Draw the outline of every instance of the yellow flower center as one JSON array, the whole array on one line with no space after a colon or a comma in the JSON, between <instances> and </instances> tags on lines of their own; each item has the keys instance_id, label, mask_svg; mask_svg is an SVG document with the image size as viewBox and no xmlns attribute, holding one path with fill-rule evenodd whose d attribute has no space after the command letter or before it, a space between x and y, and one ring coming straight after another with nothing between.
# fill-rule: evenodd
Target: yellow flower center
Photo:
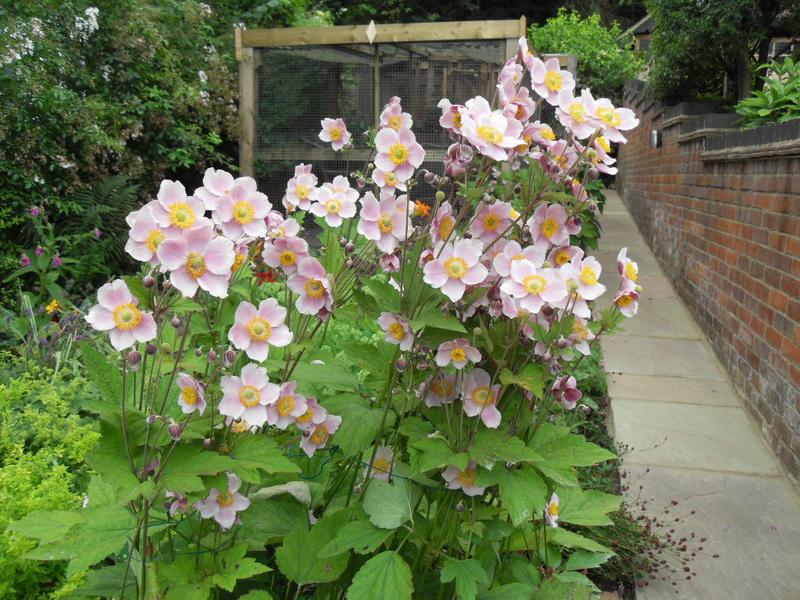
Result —
<instances>
[{"instance_id":1,"label":"yellow flower center","mask_svg":"<svg viewBox=\"0 0 800 600\"><path fill-rule=\"evenodd\" d=\"M492 231L496 230L500 223L500 219L497 215L493 213L488 213L483 219L483 223L485 230Z\"/></svg>"},{"instance_id":2,"label":"yellow flower center","mask_svg":"<svg viewBox=\"0 0 800 600\"><path fill-rule=\"evenodd\" d=\"M234 495L228 489L225 493L218 495L217 502L220 507L226 507L231 506L234 502Z\"/></svg>"},{"instance_id":3,"label":"yellow flower center","mask_svg":"<svg viewBox=\"0 0 800 600\"><path fill-rule=\"evenodd\" d=\"M568 251L563 250L555 254L555 264L558 266L562 266L570 261L571 259L570 255Z\"/></svg>"},{"instance_id":4,"label":"yellow flower center","mask_svg":"<svg viewBox=\"0 0 800 600\"><path fill-rule=\"evenodd\" d=\"M372 462L373 470L383 473L389 473L391 469L391 461L383 457L378 457Z\"/></svg>"},{"instance_id":5,"label":"yellow flower center","mask_svg":"<svg viewBox=\"0 0 800 600\"><path fill-rule=\"evenodd\" d=\"M407 146L403 144L398 142L390 146L389 151L389 157L392 162L396 165L400 165L406 163L408 158L409 152Z\"/></svg>"},{"instance_id":6,"label":"yellow flower center","mask_svg":"<svg viewBox=\"0 0 800 600\"><path fill-rule=\"evenodd\" d=\"M586 119L586 111L584 105L580 102L575 101L570 103L568 111L570 115L573 120L579 123L583 123Z\"/></svg>"},{"instance_id":7,"label":"yellow flower center","mask_svg":"<svg viewBox=\"0 0 800 600\"><path fill-rule=\"evenodd\" d=\"M393 129L397 131L401 128L402 124L402 120L400 115L391 115L388 120L388 126Z\"/></svg>"},{"instance_id":8,"label":"yellow flower center","mask_svg":"<svg viewBox=\"0 0 800 600\"><path fill-rule=\"evenodd\" d=\"M272 326L268 321L261 317L255 317L249 321L246 326L251 339L255 341L266 341L270 338L272 331Z\"/></svg>"},{"instance_id":9,"label":"yellow flower center","mask_svg":"<svg viewBox=\"0 0 800 600\"><path fill-rule=\"evenodd\" d=\"M312 407L308 407L306 412L302 415L298 417L297 418L297 422L302 423L306 423L310 422L314 415Z\"/></svg>"},{"instance_id":10,"label":"yellow flower center","mask_svg":"<svg viewBox=\"0 0 800 600\"><path fill-rule=\"evenodd\" d=\"M190 405L195 405L198 399L198 395L196 389L192 387L182 388L182 398L184 403Z\"/></svg>"},{"instance_id":11,"label":"yellow flower center","mask_svg":"<svg viewBox=\"0 0 800 600\"><path fill-rule=\"evenodd\" d=\"M547 286L546 279L540 275L532 275L525 277L523 285L527 292L532 295L537 295L544 291Z\"/></svg>"},{"instance_id":12,"label":"yellow flower center","mask_svg":"<svg viewBox=\"0 0 800 600\"><path fill-rule=\"evenodd\" d=\"M444 262L445 269L449 277L455 279L459 279L464 276L468 269L467 263L461 257L451 257Z\"/></svg>"},{"instance_id":13,"label":"yellow flower center","mask_svg":"<svg viewBox=\"0 0 800 600\"><path fill-rule=\"evenodd\" d=\"M589 336L589 331L587 327L580 321L576 319L573 322L573 332L578 335L583 340L587 340Z\"/></svg>"},{"instance_id":14,"label":"yellow flower center","mask_svg":"<svg viewBox=\"0 0 800 600\"><path fill-rule=\"evenodd\" d=\"M555 91L556 92L560 90L563 84L563 79L559 71L548 71L545 76L544 83L547 88L551 91Z\"/></svg>"},{"instance_id":15,"label":"yellow flower center","mask_svg":"<svg viewBox=\"0 0 800 600\"><path fill-rule=\"evenodd\" d=\"M546 139L551 141L556 139L555 134L550 126L546 125L542 125L540 129L539 134L543 139Z\"/></svg>"},{"instance_id":16,"label":"yellow flower center","mask_svg":"<svg viewBox=\"0 0 800 600\"><path fill-rule=\"evenodd\" d=\"M487 404L494 404L494 394L489 386L482 386L474 389L471 396L472 401L480 406L483 406Z\"/></svg>"},{"instance_id":17,"label":"yellow flower center","mask_svg":"<svg viewBox=\"0 0 800 600\"><path fill-rule=\"evenodd\" d=\"M624 295L617 299L616 302L617 306L624 308L631 305L633 302L633 297L630 295Z\"/></svg>"},{"instance_id":18,"label":"yellow flower center","mask_svg":"<svg viewBox=\"0 0 800 600\"><path fill-rule=\"evenodd\" d=\"M289 250L285 250L280 253L279 258L280 264L285 267L290 266L296 264L296 254Z\"/></svg>"},{"instance_id":19,"label":"yellow flower center","mask_svg":"<svg viewBox=\"0 0 800 600\"><path fill-rule=\"evenodd\" d=\"M341 128L337 127L332 127L329 131L329 135L332 141L338 141L342 136L342 132Z\"/></svg>"},{"instance_id":20,"label":"yellow flower center","mask_svg":"<svg viewBox=\"0 0 800 600\"><path fill-rule=\"evenodd\" d=\"M387 185L391 187L395 187L398 183L398 179L397 178L393 172L388 172L384 174L384 178Z\"/></svg>"},{"instance_id":21,"label":"yellow flower center","mask_svg":"<svg viewBox=\"0 0 800 600\"><path fill-rule=\"evenodd\" d=\"M451 358L453 362L461 362L466 360L466 353L464 349L459 347L455 347L451 352Z\"/></svg>"},{"instance_id":22,"label":"yellow flower center","mask_svg":"<svg viewBox=\"0 0 800 600\"><path fill-rule=\"evenodd\" d=\"M149 232L145 241L146 246L152 253L156 252L159 245L165 238L165 234L159 229L154 229Z\"/></svg>"},{"instance_id":23,"label":"yellow flower center","mask_svg":"<svg viewBox=\"0 0 800 600\"><path fill-rule=\"evenodd\" d=\"M636 266L632 262L628 262L625 267L625 271L626 275L630 280L635 281L638 279L638 270Z\"/></svg>"},{"instance_id":24,"label":"yellow flower center","mask_svg":"<svg viewBox=\"0 0 800 600\"><path fill-rule=\"evenodd\" d=\"M289 416L294 409L296 404L294 396L290 395L279 397L277 409L280 416L284 417Z\"/></svg>"},{"instance_id":25,"label":"yellow flower center","mask_svg":"<svg viewBox=\"0 0 800 600\"><path fill-rule=\"evenodd\" d=\"M309 279L304 286L305 291L308 296L315 299L323 296L325 292L324 286L320 280L314 279Z\"/></svg>"},{"instance_id":26,"label":"yellow flower center","mask_svg":"<svg viewBox=\"0 0 800 600\"><path fill-rule=\"evenodd\" d=\"M557 233L559 229L559 224L553 219L545 219L541 226L542 233L547 237L551 237Z\"/></svg>"},{"instance_id":27,"label":"yellow flower center","mask_svg":"<svg viewBox=\"0 0 800 600\"><path fill-rule=\"evenodd\" d=\"M439 397L447 397L452 395L454 389L452 382L444 378L439 378L432 381L430 385L431 390Z\"/></svg>"},{"instance_id":28,"label":"yellow flower center","mask_svg":"<svg viewBox=\"0 0 800 600\"><path fill-rule=\"evenodd\" d=\"M313 443L317 445L321 444L328 438L329 434L328 429L323 425L318 425L315 429L310 438Z\"/></svg>"},{"instance_id":29,"label":"yellow flower center","mask_svg":"<svg viewBox=\"0 0 800 600\"><path fill-rule=\"evenodd\" d=\"M457 479L462 486L467 487L471 487L475 485L476 479L476 474L475 470L470 469L466 469L458 473Z\"/></svg>"},{"instance_id":30,"label":"yellow flower center","mask_svg":"<svg viewBox=\"0 0 800 600\"><path fill-rule=\"evenodd\" d=\"M448 239L452 232L454 228L455 224L455 219L451 216L447 216L442 219L439 227L440 235L441 239Z\"/></svg>"},{"instance_id":31,"label":"yellow flower center","mask_svg":"<svg viewBox=\"0 0 800 600\"><path fill-rule=\"evenodd\" d=\"M236 222L240 224L247 224L253 221L255 210L253 204L247 201L240 201L235 203L233 209L233 217Z\"/></svg>"},{"instance_id":32,"label":"yellow flower center","mask_svg":"<svg viewBox=\"0 0 800 600\"><path fill-rule=\"evenodd\" d=\"M548 504L547 508L547 512L549 516L553 517L557 517L559 513L559 505L556 501L552 501Z\"/></svg>"},{"instance_id":33,"label":"yellow flower center","mask_svg":"<svg viewBox=\"0 0 800 600\"><path fill-rule=\"evenodd\" d=\"M609 142L605 136L598 136L596 139L597 144L599 145L604 152L609 153L611 152L611 148Z\"/></svg>"},{"instance_id":34,"label":"yellow flower center","mask_svg":"<svg viewBox=\"0 0 800 600\"><path fill-rule=\"evenodd\" d=\"M125 331L131 330L137 327L140 323L142 319L142 313L137 307L130 303L126 303L116 307L113 312L113 318L116 328Z\"/></svg>"},{"instance_id":35,"label":"yellow flower center","mask_svg":"<svg viewBox=\"0 0 800 600\"><path fill-rule=\"evenodd\" d=\"M197 216L189 204L182 202L178 202L173 204L169 207L170 223L174 226L184 229L190 228L195 223Z\"/></svg>"},{"instance_id":36,"label":"yellow flower center","mask_svg":"<svg viewBox=\"0 0 800 600\"><path fill-rule=\"evenodd\" d=\"M402 340L406 334L404 327L399 322L395 322L388 326L388 332L392 337L398 341Z\"/></svg>"},{"instance_id":37,"label":"yellow flower center","mask_svg":"<svg viewBox=\"0 0 800 600\"><path fill-rule=\"evenodd\" d=\"M459 129L461 128L462 124L462 117L460 113L456 113L453 118L454 128Z\"/></svg>"},{"instance_id":38,"label":"yellow flower center","mask_svg":"<svg viewBox=\"0 0 800 600\"><path fill-rule=\"evenodd\" d=\"M502 141L503 135L498 129L492 126L486 125L478 127L477 132L480 137L484 140L489 143L498 144Z\"/></svg>"},{"instance_id":39,"label":"yellow flower center","mask_svg":"<svg viewBox=\"0 0 800 600\"><path fill-rule=\"evenodd\" d=\"M245 261L246 257L244 254L236 253L234 258L234 262L231 267L231 272L237 271L242 265Z\"/></svg>"},{"instance_id":40,"label":"yellow flower center","mask_svg":"<svg viewBox=\"0 0 800 600\"><path fill-rule=\"evenodd\" d=\"M244 385L240 388L239 395L239 399L242 405L248 408L254 407L260 404L261 396L259 391L256 387L249 385Z\"/></svg>"},{"instance_id":41,"label":"yellow flower center","mask_svg":"<svg viewBox=\"0 0 800 600\"><path fill-rule=\"evenodd\" d=\"M586 266L582 268L580 277L583 282L587 285L591 286L596 284L598 280L597 273L590 266Z\"/></svg>"},{"instance_id":42,"label":"yellow flower center","mask_svg":"<svg viewBox=\"0 0 800 600\"><path fill-rule=\"evenodd\" d=\"M391 216L387 215L382 215L377 222L380 232L385 234L390 233L393 229L393 225Z\"/></svg>"},{"instance_id":43,"label":"yellow flower center","mask_svg":"<svg viewBox=\"0 0 800 600\"><path fill-rule=\"evenodd\" d=\"M295 188L295 193L299 199L307 199L310 193L310 188L307 186L302 184L298 184Z\"/></svg>"},{"instance_id":44,"label":"yellow flower center","mask_svg":"<svg viewBox=\"0 0 800 600\"><path fill-rule=\"evenodd\" d=\"M249 425L243 421L237 421L232 424L231 430L235 433L241 433L245 432L249 429Z\"/></svg>"},{"instance_id":45,"label":"yellow flower center","mask_svg":"<svg viewBox=\"0 0 800 600\"><path fill-rule=\"evenodd\" d=\"M332 198L325 202L325 207L328 213L338 214L341 208L341 201L335 198Z\"/></svg>"},{"instance_id":46,"label":"yellow flower center","mask_svg":"<svg viewBox=\"0 0 800 600\"><path fill-rule=\"evenodd\" d=\"M615 110L611 107L599 107L595 112L596 116L602 121L606 124L612 127L616 127L621 124L621 120L619 116Z\"/></svg>"},{"instance_id":47,"label":"yellow flower center","mask_svg":"<svg viewBox=\"0 0 800 600\"><path fill-rule=\"evenodd\" d=\"M192 252L187 255L185 265L186 269L192 278L197 279L204 275L208 271L204 257L198 253Z\"/></svg>"}]
</instances>

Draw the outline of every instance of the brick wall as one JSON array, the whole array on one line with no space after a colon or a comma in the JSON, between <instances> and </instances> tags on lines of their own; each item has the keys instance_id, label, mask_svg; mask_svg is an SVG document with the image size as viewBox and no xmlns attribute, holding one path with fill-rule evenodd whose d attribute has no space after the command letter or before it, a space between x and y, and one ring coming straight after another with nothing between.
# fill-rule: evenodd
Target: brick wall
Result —
<instances>
[{"instance_id":1,"label":"brick wall","mask_svg":"<svg viewBox=\"0 0 800 600\"><path fill-rule=\"evenodd\" d=\"M619 152L618 189L649 245L710 341L752 414L756 417L767 440L794 479L800 479L800 120L741 133L731 129L732 115L708 114L709 105L691 104L665 107L644 100L638 85L626 87L625 104L634 109L642 122ZM650 130L661 130L662 147L651 147Z\"/></svg>"}]
</instances>

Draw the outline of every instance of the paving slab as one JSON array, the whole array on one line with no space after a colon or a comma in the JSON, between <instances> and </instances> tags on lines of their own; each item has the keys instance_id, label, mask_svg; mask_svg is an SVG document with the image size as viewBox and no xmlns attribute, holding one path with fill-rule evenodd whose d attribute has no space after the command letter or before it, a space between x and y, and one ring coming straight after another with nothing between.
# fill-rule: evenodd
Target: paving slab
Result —
<instances>
[{"instance_id":1,"label":"paving slab","mask_svg":"<svg viewBox=\"0 0 800 600\"><path fill-rule=\"evenodd\" d=\"M739 398L727 380L697 379L682 377L649 376L625 374L610 374L608 380L609 396L615 399L644 399L655 402L671 402L715 406L729 406L736 407L740 406Z\"/></svg>"},{"instance_id":2,"label":"paving slab","mask_svg":"<svg viewBox=\"0 0 800 600\"><path fill-rule=\"evenodd\" d=\"M689 339L674 339L659 337L643 337L632 335L616 335L602 339L601 343L606 365L606 370L612 373L620 373L640 375L654 375L714 379L726 379L725 373L704 341Z\"/></svg>"},{"instance_id":3,"label":"paving slab","mask_svg":"<svg viewBox=\"0 0 800 600\"><path fill-rule=\"evenodd\" d=\"M774 458L761 439L752 422L740 407L708 406L615 398L613 413L616 439L633 448L625 461L641 464L753 474L778 475L780 471Z\"/></svg>"},{"instance_id":4,"label":"paving slab","mask_svg":"<svg viewBox=\"0 0 800 600\"><path fill-rule=\"evenodd\" d=\"M690 581L685 581L685 572L669 581L657 581L636 591L638 600L694 599L699 600L797 600L800 596L800 502L788 483L782 477L761 477L724 473L688 471L663 467L644 472L646 467L631 465L626 480L637 493L642 485L641 496L647 499L653 497L653 516L664 517L664 507L671 507L671 513L686 516L684 522L676 524L677 532L688 537L694 531L698 545L703 547L690 565L697 575ZM680 503L675 507L670 506L673 499ZM699 538L708 538L705 543L699 544Z\"/></svg>"},{"instance_id":5,"label":"paving slab","mask_svg":"<svg viewBox=\"0 0 800 600\"><path fill-rule=\"evenodd\" d=\"M629 335L646 336L662 338L671 338L704 339L702 332L692 319L688 311L680 300L676 298L665 298L657 299L642 297L639 302L639 311L635 318L627 319L621 324L622 335Z\"/></svg>"}]
</instances>

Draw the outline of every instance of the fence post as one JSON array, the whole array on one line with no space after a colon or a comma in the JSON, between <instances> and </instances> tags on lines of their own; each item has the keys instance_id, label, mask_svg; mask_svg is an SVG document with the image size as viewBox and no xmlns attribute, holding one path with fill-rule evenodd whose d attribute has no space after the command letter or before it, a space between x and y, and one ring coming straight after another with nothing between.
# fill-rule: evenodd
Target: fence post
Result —
<instances>
[{"instance_id":1,"label":"fence post","mask_svg":"<svg viewBox=\"0 0 800 600\"><path fill-rule=\"evenodd\" d=\"M235 30L236 48L236 57L239 63L239 107L240 125L239 160L240 176L254 176L255 115L255 74L254 49L242 47L241 30L238 26Z\"/></svg>"}]
</instances>

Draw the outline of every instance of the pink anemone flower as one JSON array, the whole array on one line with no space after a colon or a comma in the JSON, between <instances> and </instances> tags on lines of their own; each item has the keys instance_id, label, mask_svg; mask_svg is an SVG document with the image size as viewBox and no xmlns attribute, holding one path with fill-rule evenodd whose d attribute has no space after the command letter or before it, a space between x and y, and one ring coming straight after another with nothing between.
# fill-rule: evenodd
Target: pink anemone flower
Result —
<instances>
[{"instance_id":1,"label":"pink anemone flower","mask_svg":"<svg viewBox=\"0 0 800 600\"><path fill-rule=\"evenodd\" d=\"M542 245L530 245L523 248L516 240L512 240L503 246L502 251L495 255L492 263L495 270L500 277L506 277L510 276L512 264L519 260L528 260L538 268L543 264L544 260L545 251Z\"/></svg>"},{"instance_id":2,"label":"pink anemone flower","mask_svg":"<svg viewBox=\"0 0 800 600\"><path fill-rule=\"evenodd\" d=\"M178 397L178 403L183 413L188 414L195 412L202 415L206 406L204 395L204 389L201 383L186 373L180 373L177 379L177 383L180 393Z\"/></svg>"},{"instance_id":3,"label":"pink anemone flower","mask_svg":"<svg viewBox=\"0 0 800 600\"><path fill-rule=\"evenodd\" d=\"M309 432L318 425L325 422L328 418L327 410L323 406L319 404L316 398L312 397L306 397L306 408L305 412L296 418L295 424L297 428L304 432Z\"/></svg>"},{"instance_id":4,"label":"pink anemone flower","mask_svg":"<svg viewBox=\"0 0 800 600\"><path fill-rule=\"evenodd\" d=\"M375 138L375 142L377 153L375 160L375 166L385 172L394 172L399 181L405 182L412 176L415 169L420 167L425 158L425 152L421 145L417 142L414 133L409 129L403 129L396 131L391 128L386 128L379 131Z\"/></svg>"},{"instance_id":5,"label":"pink anemone flower","mask_svg":"<svg viewBox=\"0 0 800 600\"><path fill-rule=\"evenodd\" d=\"M318 189L316 196L316 202L311 205L310 212L316 216L324 218L327 224L331 227L339 227L342 223L344 218L352 218L356 213L356 204L354 199L348 194L337 194L330 188L324 186Z\"/></svg>"},{"instance_id":6,"label":"pink anemone flower","mask_svg":"<svg viewBox=\"0 0 800 600\"><path fill-rule=\"evenodd\" d=\"M194 508L199 511L202 518L213 518L223 529L227 530L233 526L237 518L237 513L247 509L250 505L250 500L238 492L242 481L235 475L229 472L227 488L223 493L213 487L206 499L195 503Z\"/></svg>"},{"instance_id":7,"label":"pink anemone flower","mask_svg":"<svg viewBox=\"0 0 800 600\"><path fill-rule=\"evenodd\" d=\"M614 299L614 303L623 315L629 318L635 316L638 310L638 306L639 294L635 285L629 281L623 283L617 293Z\"/></svg>"},{"instance_id":8,"label":"pink anemone flower","mask_svg":"<svg viewBox=\"0 0 800 600\"><path fill-rule=\"evenodd\" d=\"M286 192L283 198L282 202L287 211L291 212L298 209L306 212L310 207L311 203L316 197L318 179L311 171L311 165L300 164L295 167L294 177L288 181Z\"/></svg>"},{"instance_id":9,"label":"pink anemone flower","mask_svg":"<svg viewBox=\"0 0 800 600\"><path fill-rule=\"evenodd\" d=\"M571 73L565 70L561 70L559 62L557 58L551 58L544 62L539 61L534 64L531 73L532 88L536 93L550 104L554 106L558 105L558 95L563 91L571 92L575 87L575 82Z\"/></svg>"},{"instance_id":10,"label":"pink anemone flower","mask_svg":"<svg viewBox=\"0 0 800 600\"><path fill-rule=\"evenodd\" d=\"M209 225L185 231L181 237L169 238L163 241L158 247L157 255L163 266L170 270L170 281L186 297L194 296L199 287L216 297L223 298L228 295L228 284L235 259L233 242L225 237L215 236L213 228Z\"/></svg>"},{"instance_id":11,"label":"pink anemone flower","mask_svg":"<svg viewBox=\"0 0 800 600\"><path fill-rule=\"evenodd\" d=\"M278 401L280 392L279 386L269 382L266 369L251 363L242 368L239 376L222 376L221 381L221 388L224 393L219 405L219 414L246 421L251 426L263 426L267 421L267 406Z\"/></svg>"},{"instance_id":12,"label":"pink anemone flower","mask_svg":"<svg viewBox=\"0 0 800 600\"><path fill-rule=\"evenodd\" d=\"M629 282L635 283L638 278L638 264L627 257L627 247L623 247L618 254L617 259L617 264L618 272L621 278L623 285Z\"/></svg>"},{"instance_id":13,"label":"pink anemone flower","mask_svg":"<svg viewBox=\"0 0 800 600\"><path fill-rule=\"evenodd\" d=\"M264 248L262 255L264 262L269 266L275 268L281 268L285 274L290 275L294 274L297 269L297 264L302 260L309 257L308 246L307 242L301 238L293 237L289 238L279 238L268 241L264 244Z\"/></svg>"},{"instance_id":14,"label":"pink anemone flower","mask_svg":"<svg viewBox=\"0 0 800 600\"><path fill-rule=\"evenodd\" d=\"M587 109L592 118L602 127L605 137L612 142L622 143L626 143L627 140L621 132L633 129L638 126L639 122L632 110L627 108L616 108L609 99L605 98L593 99L590 94L586 103Z\"/></svg>"},{"instance_id":15,"label":"pink anemone flower","mask_svg":"<svg viewBox=\"0 0 800 600\"><path fill-rule=\"evenodd\" d=\"M235 313L234 323L228 333L228 338L237 349L244 350L249 358L260 362L268 359L269 346L283 347L289 344L293 338L293 334L284 322L288 311L279 305L275 298L269 298L261 301L258 308L246 301L242 301L238 306Z\"/></svg>"},{"instance_id":16,"label":"pink anemone flower","mask_svg":"<svg viewBox=\"0 0 800 600\"><path fill-rule=\"evenodd\" d=\"M590 115L585 98L588 91L584 90L581 97L573 96L572 92L566 91L560 93L558 99L558 105L556 111L556 115L559 121L563 126L571 131L573 136L578 139L585 139L590 137L600 126Z\"/></svg>"},{"instance_id":17,"label":"pink anemone flower","mask_svg":"<svg viewBox=\"0 0 800 600\"><path fill-rule=\"evenodd\" d=\"M535 209L534 213L527 223L530 230L534 243L544 239L551 244L556 246L569 245L568 215L565 208L560 204L541 204Z\"/></svg>"},{"instance_id":18,"label":"pink anemone flower","mask_svg":"<svg viewBox=\"0 0 800 600\"><path fill-rule=\"evenodd\" d=\"M440 289L451 301L456 302L462 298L467 286L473 286L478 285L484 281L488 275L488 270L480 261L483 245L480 241L471 239L462 239L453 244L447 243L438 250L438 257L427 263L423 269L423 280L436 289Z\"/></svg>"},{"instance_id":19,"label":"pink anemone flower","mask_svg":"<svg viewBox=\"0 0 800 600\"><path fill-rule=\"evenodd\" d=\"M452 403L457 395L456 382L456 376L440 372L429 380L421 384L418 391L418 396L422 397L427 407L436 407Z\"/></svg>"},{"instance_id":20,"label":"pink anemone flower","mask_svg":"<svg viewBox=\"0 0 800 600\"><path fill-rule=\"evenodd\" d=\"M451 204L447 200L440 205L435 214L430 229L431 240L434 245L440 242L449 241L452 236L456 223Z\"/></svg>"},{"instance_id":21,"label":"pink anemone flower","mask_svg":"<svg viewBox=\"0 0 800 600\"><path fill-rule=\"evenodd\" d=\"M141 262L148 262L152 265L158 265L157 250L159 245L167 236L157 221L150 205L146 205L137 211L132 212L125 218L130 227L129 238L125 246L126 252L135 259Z\"/></svg>"},{"instance_id":22,"label":"pink anemone flower","mask_svg":"<svg viewBox=\"0 0 800 600\"><path fill-rule=\"evenodd\" d=\"M553 492L550 500L547 504L544 511L545 519L549 526L556 528L558 527L559 511L559 498L557 494Z\"/></svg>"},{"instance_id":23,"label":"pink anemone flower","mask_svg":"<svg viewBox=\"0 0 800 600\"><path fill-rule=\"evenodd\" d=\"M408 351L412 346L414 339L414 335L407 320L397 315L386 312L382 312L377 322L385 333L385 340L391 344L398 345L401 351Z\"/></svg>"},{"instance_id":24,"label":"pink anemone flower","mask_svg":"<svg viewBox=\"0 0 800 600\"><path fill-rule=\"evenodd\" d=\"M406 196L395 197L393 193L382 194L379 203L372 192L367 192L362 199L362 207L357 228L358 233L368 239L376 242L376 246L385 254L392 254L400 242L404 241L412 229L410 213L412 207Z\"/></svg>"},{"instance_id":25,"label":"pink anemone flower","mask_svg":"<svg viewBox=\"0 0 800 600\"><path fill-rule=\"evenodd\" d=\"M443 97L436 106L441 109L442 113L439 119L439 123L441 127L455 134L461 135L461 121L462 123L461 110L464 108L463 105L453 104L447 99Z\"/></svg>"},{"instance_id":26,"label":"pink anemone flower","mask_svg":"<svg viewBox=\"0 0 800 600\"><path fill-rule=\"evenodd\" d=\"M278 400L274 403L267 406L267 420L268 424L284 430L299 417L306 413L307 409L306 397L296 392L297 382L290 381L281 384Z\"/></svg>"},{"instance_id":27,"label":"pink anemone flower","mask_svg":"<svg viewBox=\"0 0 800 600\"><path fill-rule=\"evenodd\" d=\"M488 101L480 96L467 100L466 106L462 113L461 127L463 135L481 154L498 161L505 161L508 157L508 151L524 143L520 136L522 132L522 124L514 118L509 118L503 114L502 110L492 111Z\"/></svg>"},{"instance_id":28,"label":"pink anemone flower","mask_svg":"<svg viewBox=\"0 0 800 600\"><path fill-rule=\"evenodd\" d=\"M461 489L466 496L481 496L484 492L485 488L476 485L476 463L471 460L465 469L461 470L454 466L450 465L443 471L442 476L447 483L447 488L453 490Z\"/></svg>"},{"instance_id":29,"label":"pink anemone flower","mask_svg":"<svg viewBox=\"0 0 800 600\"><path fill-rule=\"evenodd\" d=\"M141 311L138 307L138 300L129 290L124 280L119 279L100 287L97 293L98 305L91 307L85 319L94 329L102 331L110 331L109 338L112 345L118 352L132 346L138 342L146 342L155 338L157 333L157 327L151 312Z\"/></svg>"},{"instance_id":30,"label":"pink anemone flower","mask_svg":"<svg viewBox=\"0 0 800 600\"><path fill-rule=\"evenodd\" d=\"M155 218L168 235L178 235L187 230L208 225L208 220L204 217L205 211L204 203L199 199L193 196L187 196L184 186L179 181L162 180L156 201L149 204L152 208Z\"/></svg>"},{"instance_id":31,"label":"pink anemone flower","mask_svg":"<svg viewBox=\"0 0 800 600\"><path fill-rule=\"evenodd\" d=\"M503 234L512 222L512 207L510 203L497 201L490 205L481 202L475 210L475 214L470 224L469 230L473 238L478 239L487 244L492 243Z\"/></svg>"},{"instance_id":32,"label":"pink anemone flower","mask_svg":"<svg viewBox=\"0 0 800 600\"><path fill-rule=\"evenodd\" d=\"M458 339L443 343L438 347L435 359L436 364L440 367L444 367L451 364L457 369L463 369L469 362L478 363L481 359L481 352L476 348L471 346L466 338L459 338Z\"/></svg>"},{"instance_id":33,"label":"pink anemone flower","mask_svg":"<svg viewBox=\"0 0 800 600\"><path fill-rule=\"evenodd\" d=\"M413 125L413 120L411 115L403 110L400 103L400 98L395 96L389 102L383 109L380 115L380 121L381 127L387 127L399 131L402 129L410 129Z\"/></svg>"},{"instance_id":34,"label":"pink anemone flower","mask_svg":"<svg viewBox=\"0 0 800 600\"><path fill-rule=\"evenodd\" d=\"M393 171L384 171L378 168L375 168L372 173L372 179L377 186L383 190L392 190L407 191L407 186L405 182L401 182Z\"/></svg>"},{"instance_id":35,"label":"pink anemone flower","mask_svg":"<svg viewBox=\"0 0 800 600\"><path fill-rule=\"evenodd\" d=\"M462 392L463 408L465 414L470 417L478 416L488 428L498 428L502 417L496 406L499 396L501 385L491 385L491 377L487 372L477 367L467 378L464 384Z\"/></svg>"},{"instance_id":36,"label":"pink anemone flower","mask_svg":"<svg viewBox=\"0 0 800 600\"><path fill-rule=\"evenodd\" d=\"M295 306L300 314L315 315L323 309L331 313L333 307L332 287L324 268L319 261L312 257L307 257L298 263L296 273L289 278L287 284L291 291L298 294Z\"/></svg>"},{"instance_id":37,"label":"pink anemone flower","mask_svg":"<svg viewBox=\"0 0 800 600\"><path fill-rule=\"evenodd\" d=\"M272 208L272 204L268 200L265 194L237 185L230 192L219 200L214 216L214 221L221 225L222 233L231 240L237 240L245 236L254 237L264 237L267 231L264 219Z\"/></svg>"},{"instance_id":38,"label":"pink anemone flower","mask_svg":"<svg viewBox=\"0 0 800 600\"><path fill-rule=\"evenodd\" d=\"M317 449L324 448L328 440L338 429L342 420L340 416L333 415L329 415L325 421L315 426L308 435L303 437L300 444L301 449L305 452L308 457L313 456Z\"/></svg>"},{"instance_id":39,"label":"pink anemone flower","mask_svg":"<svg viewBox=\"0 0 800 600\"><path fill-rule=\"evenodd\" d=\"M590 256L583 258L576 258L570 263L571 267L571 278L577 285L576 293L584 300L594 300L606 292L606 287L598 281L602 271L602 267L595 257Z\"/></svg>"},{"instance_id":40,"label":"pink anemone flower","mask_svg":"<svg viewBox=\"0 0 800 600\"><path fill-rule=\"evenodd\" d=\"M556 303L561 301L567 296L568 292L566 284L557 271L550 268L538 269L530 262L525 259L512 263L510 277L505 279L501 285L501 290L517 300L520 308L532 314L537 314L546 303Z\"/></svg>"},{"instance_id":41,"label":"pink anemone flower","mask_svg":"<svg viewBox=\"0 0 800 600\"><path fill-rule=\"evenodd\" d=\"M555 380L551 388L552 395L568 410L573 410L582 397L582 393L577 387L575 376L562 376Z\"/></svg>"},{"instance_id":42,"label":"pink anemone flower","mask_svg":"<svg viewBox=\"0 0 800 600\"><path fill-rule=\"evenodd\" d=\"M240 186L244 187L249 191L256 191L256 183L253 178L247 176L235 178L229 173L221 169L208 168L205 172L203 179L203 186L195 190L194 196L202 200L206 209L211 211L216 210L219 200L229 194L235 186Z\"/></svg>"},{"instance_id":43,"label":"pink anemone flower","mask_svg":"<svg viewBox=\"0 0 800 600\"><path fill-rule=\"evenodd\" d=\"M379 446L376 450L374 459L371 462L370 478L373 478L388 481L392 470L393 460L394 456L391 448L384 446Z\"/></svg>"},{"instance_id":44,"label":"pink anemone flower","mask_svg":"<svg viewBox=\"0 0 800 600\"><path fill-rule=\"evenodd\" d=\"M345 121L341 118L331 119L333 118L323 118L321 122L322 129L319 134L319 139L325 142L330 143L334 151L341 151L350 141L351 135L347 129Z\"/></svg>"}]
</instances>

